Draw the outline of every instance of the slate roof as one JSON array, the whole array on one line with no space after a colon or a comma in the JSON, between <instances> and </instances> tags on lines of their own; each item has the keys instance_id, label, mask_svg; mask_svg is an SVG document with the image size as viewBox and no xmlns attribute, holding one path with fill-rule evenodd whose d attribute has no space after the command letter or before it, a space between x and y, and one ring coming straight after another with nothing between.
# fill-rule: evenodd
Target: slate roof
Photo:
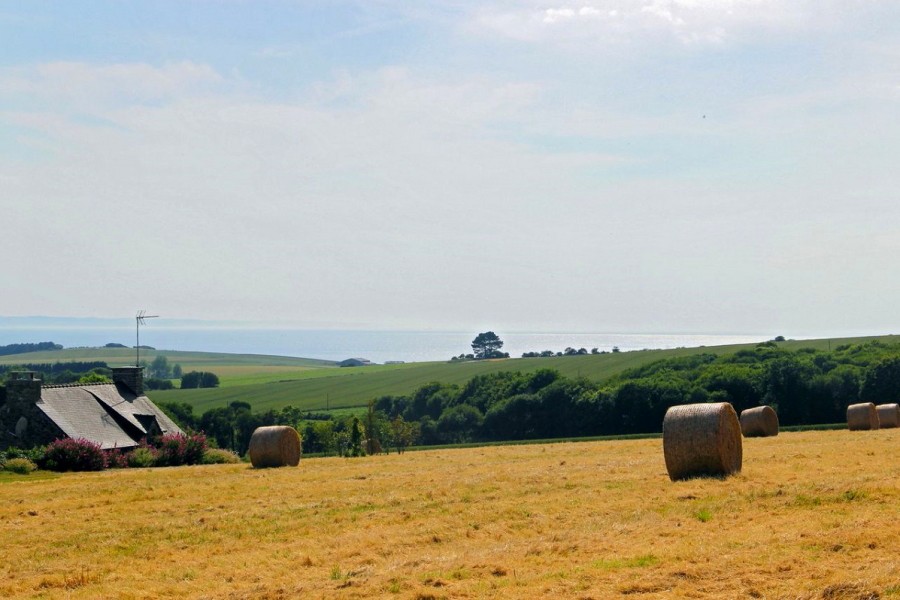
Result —
<instances>
[{"instance_id":1,"label":"slate roof","mask_svg":"<svg viewBox=\"0 0 900 600\"><path fill-rule=\"evenodd\" d=\"M182 433L179 427L145 396L136 396L123 384L109 384L46 386L42 388L40 401L35 405L71 438L84 438L99 444L104 449L136 447L142 438L147 437L148 429L154 421L164 433Z\"/></svg>"}]
</instances>

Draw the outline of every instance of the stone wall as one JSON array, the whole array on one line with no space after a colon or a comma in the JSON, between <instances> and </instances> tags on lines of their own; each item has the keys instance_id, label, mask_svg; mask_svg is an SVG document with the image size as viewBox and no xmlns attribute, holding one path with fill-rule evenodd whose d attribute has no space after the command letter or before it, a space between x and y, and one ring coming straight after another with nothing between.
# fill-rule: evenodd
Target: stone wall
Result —
<instances>
[{"instance_id":1,"label":"stone wall","mask_svg":"<svg viewBox=\"0 0 900 600\"><path fill-rule=\"evenodd\" d=\"M0 408L0 449L5 449L11 446L26 448L47 444L65 435L36 405L41 396L41 380L36 378L34 372L14 372L6 384L6 401Z\"/></svg>"}]
</instances>

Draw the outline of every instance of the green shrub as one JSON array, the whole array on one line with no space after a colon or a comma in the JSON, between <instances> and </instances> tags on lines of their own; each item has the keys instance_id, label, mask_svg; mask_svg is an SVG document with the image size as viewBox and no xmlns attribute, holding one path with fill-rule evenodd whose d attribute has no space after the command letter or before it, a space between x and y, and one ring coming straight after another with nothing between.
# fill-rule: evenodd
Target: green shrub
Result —
<instances>
[{"instance_id":1,"label":"green shrub","mask_svg":"<svg viewBox=\"0 0 900 600\"><path fill-rule=\"evenodd\" d=\"M156 452L153 448L145 446L139 446L125 456L128 467L135 468L142 468L155 466L156 460Z\"/></svg>"},{"instance_id":2,"label":"green shrub","mask_svg":"<svg viewBox=\"0 0 900 600\"><path fill-rule=\"evenodd\" d=\"M112 380L104 375L95 372L91 372L82 376L78 379L76 383L83 384L108 383L112 383Z\"/></svg>"},{"instance_id":3,"label":"green shrub","mask_svg":"<svg viewBox=\"0 0 900 600\"><path fill-rule=\"evenodd\" d=\"M240 457L235 453L226 449L210 448L204 452L201 462L203 464L229 464L240 463L241 461Z\"/></svg>"},{"instance_id":4,"label":"green shrub","mask_svg":"<svg viewBox=\"0 0 900 600\"><path fill-rule=\"evenodd\" d=\"M6 460L17 458L25 458L39 465L43 462L46 450L46 447L42 446L37 446L29 449L25 449L14 447L10 447L4 452L0 452L0 464Z\"/></svg>"},{"instance_id":5,"label":"green shrub","mask_svg":"<svg viewBox=\"0 0 900 600\"><path fill-rule=\"evenodd\" d=\"M26 475L36 470L38 465L26 458L14 458L6 461L3 467L4 470L24 475Z\"/></svg>"}]
</instances>

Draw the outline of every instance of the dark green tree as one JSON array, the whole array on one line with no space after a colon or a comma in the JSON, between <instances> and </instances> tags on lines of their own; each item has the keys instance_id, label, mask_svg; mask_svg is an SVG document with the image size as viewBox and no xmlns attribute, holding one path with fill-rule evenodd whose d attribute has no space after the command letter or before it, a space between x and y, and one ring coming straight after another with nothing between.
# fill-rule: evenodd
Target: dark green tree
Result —
<instances>
[{"instance_id":1,"label":"dark green tree","mask_svg":"<svg viewBox=\"0 0 900 600\"><path fill-rule=\"evenodd\" d=\"M519 394L502 400L492 405L486 414L483 421L485 434L488 439L503 440L510 440L531 439L539 437L541 428L538 416L542 408L542 400L535 394Z\"/></svg>"},{"instance_id":2,"label":"dark green tree","mask_svg":"<svg viewBox=\"0 0 900 600\"><path fill-rule=\"evenodd\" d=\"M145 390L167 390L174 389L174 385L171 380L167 379L148 378L144 380L144 386Z\"/></svg>"},{"instance_id":3,"label":"dark green tree","mask_svg":"<svg viewBox=\"0 0 900 600\"><path fill-rule=\"evenodd\" d=\"M202 372L199 387L204 388L211 388L218 387L220 383L218 376L211 372Z\"/></svg>"},{"instance_id":4,"label":"dark green tree","mask_svg":"<svg viewBox=\"0 0 900 600\"><path fill-rule=\"evenodd\" d=\"M337 446L334 422L330 420L323 420L307 424L307 432L303 439L304 445L304 452L321 452L327 456L330 453L337 452ZM307 436L309 436L310 442L314 439L318 446L315 450L312 446L307 451Z\"/></svg>"},{"instance_id":5,"label":"dark green tree","mask_svg":"<svg viewBox=\"0 0 900 600\"><path fill-rule=\"evenodd\" d=\"M900 356L894 356L879 360L866 369L860 395L860 399L864 402L871 402L876 404L895 403L900 399Z\"/></svg>"},{"instance_id":6,"label":"dark green tree","mask_svg":"<svg viewBox=\"0 0 900 600\"><path fill-rule=\"evenodd\" d=\"M373 400L368 403L365 419L365 438L366 454L371 455L378 454L383 451L383 442L386 442L387 435L384 414L376 409L376 402Z\"/></svg>"},{"instance_id":7,"label":"dark green tree","mask_svg":"<svg viewBox=\"0 0 900 600\"><path fill-rule=\"evenodd\" d=\"M354 457L365 456L365 451L362 445L362 437L363 439L362 426L357 416L354 416L350 426L349 437L349 455Z\"/></svg>"},{"instance_id":8,"label":"dark green tree","mask_svg":"<svg viewBox=\"0 0 900 600\"><path fill-rule=\"evenodd\" d=\"M219 448L234 449L234 429L233 412L227 407L216 407L203 413L198 423L200 429L209 437L213 438Z\"/></svg>"},{"instance_id":9,"label":"dark green tree","mask_svg":"<svg viewBox=\"0 0 900 600\"><path fill-rule=\"evenodd\" d=\"M253 432L257 427L272 424L271 419L271 414L268 415L270 418L266 420L265 416L252 414L252 408L249 403L240 401L234 401L229 404L229 408L231 412L231 420L234 433L232 449L240 455L245 454L249 447L249 442Z\"/></svg>"},{"instance_id":10,"label":"dark green tree","mask_svg":"<svg viewBox=\"0 0 900 600\"><path fill-rule=\"evenodd\" d=\"M475 359L497 358L505 356L500 351L504 344L494 332L490 331L478 334L471 344Z\"/></svg>"},{"instance_id":11,"label":"dark green tree","mask_svg":"<svg viewBox=\"0 0 900 600\"><path fill-rule=\"evenodd\" d=\"M440 416L443 410L454 403L459 391L456 385L432 382L418 389L404 412L404 417L408 420L420 420L425 416L429 416L436 421Z\"/></svg>"},{"instance_id":12,"label":"dark green tree","mask_svg":"<svg viewBox=\"0 0 900 600\"><path fill-rule=\"evenodd\" d=\"M198 425L198 421L194 414L192 405L185 402L158 402L155 404L160 408L183 429L196 429Z\"/></svg>"},{"instance_id":13,"label":"dark green tree","mask_svg":"<svg viewBox=\"0 0 900 600\"><path fill-rule=\"evenodd\" d=\"M84 384L105 383L109 383L112 381L107 377L98 373L91 372L81 376L77 381L77 383Z\"/></svg>"},{"instance_id":14,"label":"dark green tree","mask_svg":"<svg viewBox=\"0 0 900 600\"><path fill-rule=\"evenodd\" d=\"M748 408L759 406L763 401L764 370L760 365L737 363L717 363L706 368L697 382L709 392L724 392L721 401L730 402L738 413Z\"/></svg>"},{"instance_id":15,"label":"dark green tree","mask_svg":"<svg viewBox=\"0 0 900 600\"><path fill-rule=\"evenodd\" d=\"M171 370L168 364L167 358L163 355L160 354L155 357L148 369L151 378L164 379L170 378Z\"/></svg>"},{"instance_id":16,"label":"dark green tree","mask_svg":"<svg viewBox=\"0 0 900 600\"><path fill-rule=\"evenodd\" d=\"M420 424L416 422L408 422L403 419L402 415L398 414L390 423L391 442L395 449L399 453L403 453L408 446L414 444L419 435Z\"/></svg>"},{"instance_id":17,"label":"dark green tree","mask_svg":"<svg viewBox=\"0 0 900 600\"><path fill-rule=\"evenodd\" d=\"M846 410L848 405L858 402L863 375L863 369L855 365L842 364L824 374L815 375L810 384L810 393L811 412L818 422L829 423L836 423L844 421L846 417Z\"/></svg>"},{"instance_id":18,"label":"dark green tree","mask_svg":"<svg viewBox=\"0 0 900 600\"><path fill-rule=\"evenodd\" d=\"M421 443L428 445L441 443L441 439L438 434L436 421L427 415L419 419L419 427Z\"/></svg>"},{"instance_id":19,"label":"dark green tree","mask_svg":"<svg viewBox=\"0 0 900 600\"><path fill-rule=\"evenodd\" d=\"M218 387L219 383L219 379L214 373L208 372L191 371L191 372L184 374L181 378L181 389L202 388L207 388Z\"/></svg>"},{"instance_id":20,"label":"dark green tree","mask_svg":"<svg viewBox=\"0 0 900 600\"><path fill-rule=\"evenodd\" d=\"M810 409L811 385L815 370L811 363L804 362L795 355L786 355L767 361L762 379L762 384L765 391L763 397L763 403L774 407L778 414L781 425L796 425L809 423L811 418Z\"/></svg>"},{"instance_id":21,"label":"dark green tree","mask_svg":"<svg viewBox=\"0 0 900 600\"><path fill-rule=\"evenodd\" d=\"M461 404L444 411L437 423L437 431L447 443L463 443L473 441L484 420L482 413L475 406Z\"/></svg>"}]
</instances>

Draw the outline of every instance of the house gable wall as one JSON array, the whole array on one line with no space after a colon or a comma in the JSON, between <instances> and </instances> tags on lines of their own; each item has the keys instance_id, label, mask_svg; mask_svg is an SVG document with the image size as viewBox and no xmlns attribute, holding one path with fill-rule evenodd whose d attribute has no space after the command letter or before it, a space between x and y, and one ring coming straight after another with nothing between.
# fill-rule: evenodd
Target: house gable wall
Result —
<instances>
[{"instance_id":1,"label":"house gable wall","mask_svg":"<svg viewBox=\"0 0 900 600\"><path fill-rule=\"evenodd\" d=\"M41 380L34 377L34 373L16 373L6 384L6 401L0 408L0 449L5 449L11 446L28 448L39 445L46 445L54 440L65 436L63 431L36 406L41 396Z\"/></svg>"}]
</instances>

